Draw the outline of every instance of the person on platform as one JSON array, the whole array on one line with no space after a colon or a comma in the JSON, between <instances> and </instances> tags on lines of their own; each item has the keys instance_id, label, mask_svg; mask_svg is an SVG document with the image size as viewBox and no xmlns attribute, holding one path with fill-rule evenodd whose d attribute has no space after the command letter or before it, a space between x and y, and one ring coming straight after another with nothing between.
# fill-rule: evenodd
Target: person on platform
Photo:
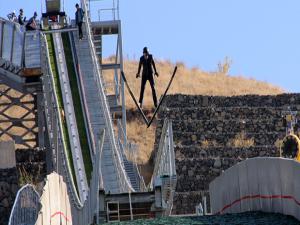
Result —
<instances>
[{"instance_id":1,"label":"person on platform","mask_svg":"<svg viewBox=\"0 0 300 225\"><path fill-rule=\"evenodd\" d=\"M158 77L159 75L156 69L155 63L153 59L153 57L149 52L147 47L144 47L143 50L143 56L140 57L139 65L137 75L136 73L136 78L139 78L140 76L141 67L143 67L142 76L141 86L139 102L140 104L141 109L143 105L143 101L145 86L147 81L149 81L152 90L152 94L154 105L156 108L157 106L157 99L156 95L154 78L153 74L153 70L154 68L154 74Z\"/></svg>"},{"instance_id":2,"label":"person on platform","mask_svg":"<svg viewBox=\"0 0 300 225\"><path fill-rule=\"evenodd\" d=\"M18 21L15 11L12 12L7 15L7 16L10 21L14 22L18 22Z\"/></svg>"},{"instance_id":3,"label":"person on platform","mask_svg":"<svg viewBox=\"0 0 300 225\"><path fill-rule=\"evenodd\" d=\"M26 30L28 31L37 30L38 26L37 27L36 17L37 19L37 14L35 11L33 17L31 17L26 25Z\"/></svg>"},{"instance_id":4,"label":"person on platform","mask_svg":"<svg viewBox=\"0 0 300 225\"><path fill-rule=\"evenodd\" d=\"M24 17L23 10L24 9L20 9L19 11L18 22L21 26L25 25L26 19L26 17Z\"/></svg>"},{"instance_id":5,"label":"person on platform","mask_svg":"<svg viewBox=\"0 0 300 225\"><path fill-rule=\"evenodd\" d=\"M82 40L83 36L82 29L82 25L84 16L84 12L82 8L79 7L79 4L76 4L75 6L77 10L76 11L75 16L76 24L78 27L79 35L79 39Z\"/></svg>"}]
</instances>

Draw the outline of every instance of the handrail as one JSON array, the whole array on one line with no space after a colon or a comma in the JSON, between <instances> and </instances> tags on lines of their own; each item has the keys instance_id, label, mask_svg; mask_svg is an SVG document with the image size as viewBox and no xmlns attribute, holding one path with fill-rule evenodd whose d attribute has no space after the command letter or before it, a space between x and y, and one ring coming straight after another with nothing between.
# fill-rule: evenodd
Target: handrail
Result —
<instances>
[{"instance_id":1,"label":"handrail","mask_svg":"<svg viewBox=\"0 0 300 225\"><path fill-rule=\"evenodd\" d=\"M162 206L166 209L165 215L170 215L172 210L173 204L173 199L176 186L177 179L176 175L175 158L172 126L172 122L166 118L164 122L158 150L155 159L155 163L153 175L150 184L150 189L153 189L154 183L154 179L160 178L162 182L162 198L164 202Z\"/></svg>"},{"instance_id":2,"label":"handrail","mask_svg":"<svg viewBox=\"0 0 300 225\"><path fill-rule=\"evenodd\" d=\"M62 121L61 114L56 110L60 107L58 107L58 100L56 92L56 88L54 84L54 80L52 71L50 65L51 65L49 53L46 37L44 34L40 34L43 38L42 42L43 42L45 46L44 49L46 55L47 61L45 66L47 67L49 75L44 75L43 79L48 78L48 84L52 90L48 90L52 93L47 93L52 97L50 98L54 98L52 103L55 105L54 110L58 119L58 129L57 131L58 137L58 140L60 136L60 143L56 143L62 146L62 150L64 150L60 153L63 155L63 160L67 163L62 165L64 165L64 171L66 176L67 182L71 185L68 185L71 194L71 198L75 205L78 209L82 208L83 206L82 202L81 202L77 192L71 170L71 166L69 160L67 156L67 152L65 143L63 140L62 129L63 131L62 125ZM51 131L52 127L49 127L50 124L47 124L48 126L48 132L51 133ZM47 106L47 98L45 98L46 104ZM53 118L49 118L50 121ZM55 147L59 148L59 145ZM50 141L51 143L51 138Z\"/></svg>"},{"instance_id":3,"label":"handrail","mask_svg":"<svg viewBox=\"0 0 300 225\"><path fill-rule=\"evenodd\" d=\"M85 93L85 86L84 88L81 72L79 66L77 53L76 48L74 45L74 37L72 33L69 33L70 42L71 46L71 50L73 55L73 59L75 60L74 66L76 67L75 70L77 78L78 84L78 85L82 91L79 92L82 103L83 101L84 111L84 116L85 120L85 124L88 128L88 133L89 133L88 137L89 145L92 145L92 148L89 149L93 151L91 152L90 150L91 159L94 164L94 157L93 157L96 153L96 148L95 137L91 134L93 133L92 130L89 114L89 110L87 106L87 100L85 95L81 93Z\"/></svg>"},{"instance_id":4,"label":"handrail","mask_svg":"<svg viewBox=\"0 0 300 225\"><path fill-rule=\"evenodd\" d=\"M119 20L119 0L118 0L113 0L113 4L112 8L102 8L98 10L98 18L100 22L101 20L101 12L106 11L110 11L112 12L112 16L113 20ZM116 1L116 3L114 2Z\"/></svg>"},{"instance_id":5,"label":"handrail","mask_svg":"<svg viewBox=\"0 0 300 225\"><path fill-rule=\"evenodd\" d=\"M153 175L150 184L150 188L152 188L155 177L167 175L171 177L176 175L175 161L174 146L173 139L172 122L165 118L158 149L157 154L156 152L155 162Z\"/></svg>"},{"instance_id":6,"label":"handrail","mask_svg":"<svg viewBox=\"0 0 300 225\"><path fill-rule=\"evenodd\" d=\"M143 178L140 173L140 172L136 163L134 163L134 165L136 168L138 181L140 182L140 191L142 191L146 190L146 186ZM120 121L119 120L117 121L120 131L121 129L121 132L123 136L123 138L126 138L125 133ZM122 143L119 141L122 149L124 149L123 143ZM125 147L127 147L126 145ZM125 156L126 158L126 155Z\"/></svg>"},{"instance_id":7,"label":"handrail","mask_svg":"<svg viewBox=\"0 0 300 225\"><path fill-rule=\"evenodd\" d=\"M137 180L139 183L139 191L144 191L146 190L146 186L143 178L140 173L139 169L136 162L130 162L127 158L126 153L125 155L124 149L128 147L129 146L125 146L124 148L124 145L119 138L119 143L118 143L120 147L120 153L123 159L123 163L126 160L133 164L135 172L134 170L133 172L135 173ZM118 119L118 123L117 121L120 130L121 130L123 135L125 135L121 125L121 123Z\"/></svg>"},{"instance_id":8,"label":"handrail","mask_svg":"<svg viewBox=\"0 0 300 225\"><path fill-rule=\"evenodd\" d=\"M39 197L40 199L40 197L39 193L35 190L34 186L30 184L26 184L18 190L13 206L11 210L10 216L9 219L8 225L16 225L20 223L14 223L14 215L18 215L17 216L17 219L20 219L20 217L19 213L17 213L15 214L15 210L17 210L17 205L19 201L20 200L25 200L23 199L19 199L20 196L25 189L30 188L33 194L35 194L38 199L38 202L40 202ZM22 218L22 222L33 222L33 219L30 215L29 218L32 221L24 221L25 219L26 218ZM37 212L37 217L38 215L38 210L40 210L36 208ZM31 207L31 213L32 211L32 205L30 205Z\"/></svg>"},{"instance_id":9,"label":"handrail","mask_svg":"<svg viewBox=\"0 0 300 225\"><path fill-rule=\"evenodd\" d=\"M137 164L135 164L137 172L138 179L140 188L140 190L138 191L142 192L147 190L145 182L143 176L141 175Z\"/></svg>"},{"instance_id":10,"label":"handrail","mask_svg":"<svg viewBox=\"0 0 300 225\"><path fill-rule=\"evenodd\" d=\"M20 27L21 25L17 22L16 22L3 18L4 17L0 17L0 21L2 21L6 23L10 23L16 25Z\"/></svg>"},{"instance_id":11,"label":"handrail","mask_svg":"<svg viewBox=\"0 0 300 225\"><path fill-rule=\"evenodd\" d=\"M87 30L86 28L87 37L90 49L94 67L94 74L96 75L98 90L99 90L100 98L102 103L104 115L104 117L107 123L108 132L106 133L109 135L112 148L114 152L113 156L115 160L115 164L117 168L119 179L120 184L121 184L120 188L120 192L134 191L128 178L123 166L122 165L122 161L118 149L117 151L117 146L114 135L112 121L106 97L104 91L102 79L101 80L100 68L92 37L91 30L92 32L90 19L87 14L84 15L86 23L85 23ZM83 10L87 12L87 5L86 0L81 0L81 2L83 6Z\"/></svg>"},{"instance_id":12,"label":"handrail","mask_svg":"<svg viewBox=\"0 0 300 225\"><path fill-rule=\"evenodd\" d=\"M57 66L59 74L59 80L61 87L61 91L63 100L66 122L68 128L69 138L73 160L78 189L80 190L79 192L80 198L82 202L86 199L88 189L87 178L83 160L82 151L80 143L78 130L76 118L74 109L73 104L73 99L72 97L67 68L66 69L66 64L63 46L62 40L60 34L56 33L57 34L53 34L54 47L55 51L55 55L57 59Z\"/></svg>"},{"instance_id":13,"label":"handrail","mask_svg":"<svg viewBox=\"0 0 300 225\"><path fill-rule=\"evenodd\" d=\"M123 140L123 143L126 138L126 135L123 127L120 121L118 120L117 119L118 131L118 132L122 134L118 134L120 140ZM126 149L127 145L126 145L127 143L122 144L124 143L121 144L126 146L122 148L125 149ZM120 138L121 137L123 138Z\"/></svg>"},{"instance_id":14,"label":"handrail","mask_svg":"<svg viewBox=\"0 0 300 225\"><path fill-rule=\"evenodd\" d=\"M60 113L57 111L58 107L57 103L57 99L54 82L53 75L50 65L48 46L45 35L43 35L44 42L45 46L44 50L45 50L47 58L46 67L48 70L49 74L43 76L47 76L46 80L44 81L44 85L49 85L49 93L45 90L44 94L50 94L53 101L48 102L56 105L52 109L56 114L59 119L54 121L58 123L58 130L57 132L60 137L58 145L60 145L64 148L58 148L62 151L57 154L61 154L63 162L61 162L65 179L67 184L68 190L72 204L75 209L72 213L73 223L76 219L76 221L82 221L82 224L91 224L95 215L97 219L97 225L99 222L99 215L98 217L99 209L99 196L98 194L99 190L99 186L101 186L101 176L102 178L100 159L102 152L105 134L105 130L101 130L97 138L98 142L98 147L95 151L95 162L93 166L92 178L90 182L90 188L87 194L87 198L85 202L81 202L81 201L76 190L75 184L73 179L69 160L67 156L66 148L65 144L62 140L61 129L62 131L62 122ZM54 128L47 120L47 126L49 131ZM53 138L53 134L49 132L49 136ZM47 110L47 98L45 98L46 102L46 112Z\"/></svg>"}]
</instances>

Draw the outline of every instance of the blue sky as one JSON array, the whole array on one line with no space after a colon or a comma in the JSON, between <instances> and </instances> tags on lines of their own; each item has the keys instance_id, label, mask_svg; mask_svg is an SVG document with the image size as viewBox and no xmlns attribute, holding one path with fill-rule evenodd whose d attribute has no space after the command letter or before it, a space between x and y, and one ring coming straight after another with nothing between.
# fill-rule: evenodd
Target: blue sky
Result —
<instances>
[{"instance_id":1,"label":"blue sky","mask_svg":"<svg viewBox=\"0 0 300 225\"><path fill-rule=\"evenodd\" d=\"M216 71L218 62L228 56L233 62L229 73L233 75L242 75L278 85L290 92L300 92L300 0L228 0L224 1L218 0L191 0L187 1L171 0L120 0L123 35L123 43L124 55L130 58L138 58L144 46L148 46L154 57L161 59L169 59L174 63L178 61L183 62L190 67L196 66L207 71ZM0 0L0 15L5 16L10 11L23 7L28 18L36 8L40 16L41 4L45 5L44 0L26 0L26 6L22 0ZM75 0L64 0L66 12L73 18ZM93 3L93 16L97 18L96 8L113 1L103 0L102 3Z\"/></svg>"}]
</instances>

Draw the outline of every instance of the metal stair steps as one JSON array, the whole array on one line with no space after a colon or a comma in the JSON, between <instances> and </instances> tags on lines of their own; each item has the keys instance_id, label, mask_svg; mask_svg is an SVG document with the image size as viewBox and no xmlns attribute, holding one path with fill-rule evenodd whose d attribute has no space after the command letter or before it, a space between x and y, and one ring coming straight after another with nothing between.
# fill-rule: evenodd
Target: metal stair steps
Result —
<instances>
[{"instance_id":1,"label":"metal stair steps","mask_svg":"<svg viewBox=\"0 0 300 225\"><path fill-rule=\"evenodd\" d=\"M116 69L120 69L120 64L111 63L109 64L101 64L101 70L109 70Z\"/></svg>"},{"instance_id":2,"label":"metal stair steps","mask_svg":"<svg viewBox=\"0 0 300 225\"><path fill-rule=\"evenodd\" d=\"M98 88L95 77L94 71L94 67L91 53L89 47L88 40L84 40L78 41L77 36L77 32L74 32L75 40L75 45L77 50L78 58L80 66L82 79L85 93L84 94L87 100L87 106L89 110L89 115L94 135L94 137L98 137L98 134L101 128L106 128L106 123L104 113L102 107L102 103L99 97L99 92ZM118 175L114 164L115 162L112 153L112 149L111 142L108 135L106 135L104 140L103 157L101 167L105 190L112 192L116 192L119 188L119 180L117 180Z\"/></svg>"}]
</instances>

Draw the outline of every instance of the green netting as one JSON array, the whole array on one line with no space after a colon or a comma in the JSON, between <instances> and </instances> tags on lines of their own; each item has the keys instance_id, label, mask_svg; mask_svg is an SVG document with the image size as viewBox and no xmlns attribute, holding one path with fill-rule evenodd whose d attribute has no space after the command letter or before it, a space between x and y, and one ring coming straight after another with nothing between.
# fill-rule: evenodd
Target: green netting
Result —
<instances>
[{"instance_id":1,"label":"green netting","mask_svg":"<svg viewBox=\"0 0 300 225\"><path fill-rule=\"evenodd\" d=\"M125 222L114 223L112 224L125 225L223 225L227 224L232 225L296 225L300 224L298 220L290 216L286 216L281 214L266 213L258 212L249 212L247 213L234 214L230 214L219 216L214 216L192 217L165 217L157 219L142 220L138 220Z\"/></svg>"}]
</instances>

